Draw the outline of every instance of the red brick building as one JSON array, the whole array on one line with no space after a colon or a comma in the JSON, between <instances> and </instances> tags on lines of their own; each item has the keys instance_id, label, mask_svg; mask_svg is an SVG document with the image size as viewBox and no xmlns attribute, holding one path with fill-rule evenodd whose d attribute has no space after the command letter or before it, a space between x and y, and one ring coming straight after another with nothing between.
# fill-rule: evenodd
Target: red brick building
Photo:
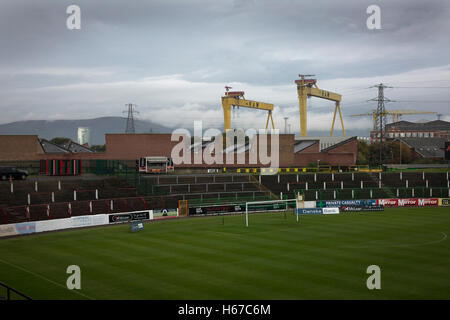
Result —
<instances>
[{"instance_id":1,"label":"red brick building","mask_svg":"<svg viewBox=\"0 0 450 320\"><path fill-rule=\"evenodd\" d=\"M401 121L393 123L387 124L385 127L385 140L391 140L401 138L442 138L450 141L450 122L439 120L424 122L418 123L405 121ZM371 131L370 135L371 139L370 138L371 142L376 142L380 140L379 133L378 131Z\"/></svg>"},{"instance_id":2,"label":"red brick building","mask_svg":"<svg viewBox=\"0 0 450 320\"><path fill-rule=\"evenodd\" d=\"M330 146L324 149L320 150L320 140L309 140L312 142L294 154L294 166L303 167L309 164L328 164L334 166L348 166L356 164L358 149L357 137L353 137Z\"/></svg>"},{"instance_id":3,"label":"red brick building","mask_svg":"<svg viewBox=\"0 0 450 320\"><path fill-rule=\"evenodd\" d=\"M33 161L50 159L61 160L79 159L84 160L135 160L147 156L161 156L172 157L172 151L175 146L179 145L180 141L171 141L172 134L145 133L147 134L106 134L106 152L71 152L64 148L50 147L48 141L40 140L37 135L0 135L0 161ZM319 145L319 140L312 140L311 144L304 148L295 149L298 144L295 140L293 134L279 134L279 167L304 167L311 163L325 163L335 166L346 166L355 164L357 155L357 137L350 138L324 149L320 150ZM178 167L251 167L270 166L270 164L264 164L258 156L255 163L250 157L255 148L259 149L260 145L257 141L263 138L268 140L268 148L270 156L270 136L258 135L246 148L244 152L244 163L229 164L226 158L226 154L222 154L223 164L207 164L203 161L199 163L194 163L196 155L191 153L191 163L177 164ZM235 159L239 157L235 154Z\"/></svg>"}]
</instances>

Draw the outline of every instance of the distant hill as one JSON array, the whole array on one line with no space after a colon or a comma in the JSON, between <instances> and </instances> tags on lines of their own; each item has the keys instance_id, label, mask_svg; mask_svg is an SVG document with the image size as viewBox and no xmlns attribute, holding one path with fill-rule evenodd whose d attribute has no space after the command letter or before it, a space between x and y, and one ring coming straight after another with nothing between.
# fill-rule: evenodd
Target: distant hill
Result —
<instances>
[{"instance_id":1,"label":"distant hill","mask_svg":"<svg viewBox=\"0 0 450 320\"><path fill-rule=\"evenodd\" d=\"M105 143L105 133L124 133L126 126L126 118L122 117L99 117L101 118L78 120L54 120L50 121L44 120L31 120L14 122L0 125L0 134L37 134L40 138L51 139L57 137L65 137L70 138L76 142L77 140L77 133L78 127L90 127L91 131L91 143L97 145L101 145ZM174 129L148 121L135 119L135 126L136 133L171 133ZM346 130L346 136L369 136L369 129L365 130ZM329 131L320 131L310 130L307 136L329 136ZM342 136L342 130L339 128L335 129L334 136ZM192 133L192 129L187 128ZM280 133L284 133L283 128Z\"/></svg>"},{"instance_id":2,"label":"distant hill","mask_svg":"<svg viewBox=\"0 0 450 320\"><path fill-rule=\"evenodd\" d=\"M54 120L50 121L44 120L31 120L14 122L0 125L0 134L36 134L41 138L50 139L57 137L67 137L77 142L77 133L78 127L90 127L91 131L91 140L92 144L105 144L105 133L124 133L126 126L126 118L120 117L99 117L101 118L76 120ZM136 133L171 133L172 129L144 120L135 120L135 127Z\"/></svg>"}]
</instances>

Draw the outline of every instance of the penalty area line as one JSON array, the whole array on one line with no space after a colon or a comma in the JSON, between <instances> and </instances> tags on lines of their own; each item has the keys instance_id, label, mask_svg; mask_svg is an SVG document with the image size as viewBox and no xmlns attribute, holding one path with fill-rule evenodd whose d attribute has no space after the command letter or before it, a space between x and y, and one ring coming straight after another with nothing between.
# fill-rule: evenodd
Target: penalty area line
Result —
<instances>
[{"instance_id":1,"label":"penalty area line","mask_svg":"<svg viewBox=\"0 0 450 320\"><path fill-rule=\"evenodd\" d=\"M54 281L43 276L26 269L6 261L0 259L0 262L20 270L27 273L44 280L60 287L82 296L91 300L95 300L95 299L78 291L72 290L70 290L66 287Z\"/></svg>"}]
</instances>

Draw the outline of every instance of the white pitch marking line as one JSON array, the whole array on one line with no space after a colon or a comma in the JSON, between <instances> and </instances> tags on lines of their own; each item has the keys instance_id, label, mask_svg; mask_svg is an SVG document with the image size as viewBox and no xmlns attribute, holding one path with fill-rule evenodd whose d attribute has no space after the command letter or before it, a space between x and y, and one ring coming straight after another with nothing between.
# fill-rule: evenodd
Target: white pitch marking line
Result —
<instances>
[{"instance_id":1,"label":"white pitch marking line","mask_svg":"<svg viewBox=\"0 0 450 320\"><path fill-rule=\"evenodd\" d=\"M34 276L42 279L58 286L68 290L67 287L64 286L56 282L41 275L37 274L33 272L11 263L0 259L0 263L1 262L8 265L13 267L30 274ZM91 300L95 300L95 299L91 297L77 291L71 290L70 291L87 298Z\"/></svg>"}]
</instances>

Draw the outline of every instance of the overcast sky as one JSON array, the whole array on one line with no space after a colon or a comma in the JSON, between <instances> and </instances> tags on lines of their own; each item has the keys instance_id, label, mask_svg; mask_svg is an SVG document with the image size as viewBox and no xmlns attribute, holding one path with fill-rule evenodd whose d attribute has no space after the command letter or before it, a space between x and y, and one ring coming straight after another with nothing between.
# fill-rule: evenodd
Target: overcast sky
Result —
<instances>
[{"instance_id":1,"label":"overcast sky","mask_svg":"<svg viewBox=\"0 0 450 320\"><path fill-rule=\"evenodd\" d=\"M298 100L294 82L299 73L316 75L320 87L343 95L342 107L346 129L368 129L372 126L370 118L351 118L350 114L367 112L376 107L376 103L366 101L377 96L377 88L368 88L381 82L394 87L386 90L386 97L397 101L387 105L387 109L414 109L440 112L445 120L450 120L450 2L446 0L395 0L383 1L347 0L343 1L327 0L304 1L296 0L87 0L1 0L0 5L0 97L1 123L36 119L83 119L104 116L122 116L126 103L138 104L139 118L151 120L170 127L193 128L193 120L203 120L205 127L223 129L223 116L220 99L226 85L245 92L246 98L272 103L276 106L274 116L277 127L284 129L284 117L288 117L293 131L299 132ZM332 102L311 98L309 102L308 127L317 130L329 130L334 107ZM266 114L262 111L240 109L233 122L236 127L264 127ZM81 30L68 30L66 8L73 3L81 7ZM366 25L368 6L373 4L381 8L381 30L369 30ZM404 118L405 120L436 119L434 115Z\"/></svg>"}]
</instances>

